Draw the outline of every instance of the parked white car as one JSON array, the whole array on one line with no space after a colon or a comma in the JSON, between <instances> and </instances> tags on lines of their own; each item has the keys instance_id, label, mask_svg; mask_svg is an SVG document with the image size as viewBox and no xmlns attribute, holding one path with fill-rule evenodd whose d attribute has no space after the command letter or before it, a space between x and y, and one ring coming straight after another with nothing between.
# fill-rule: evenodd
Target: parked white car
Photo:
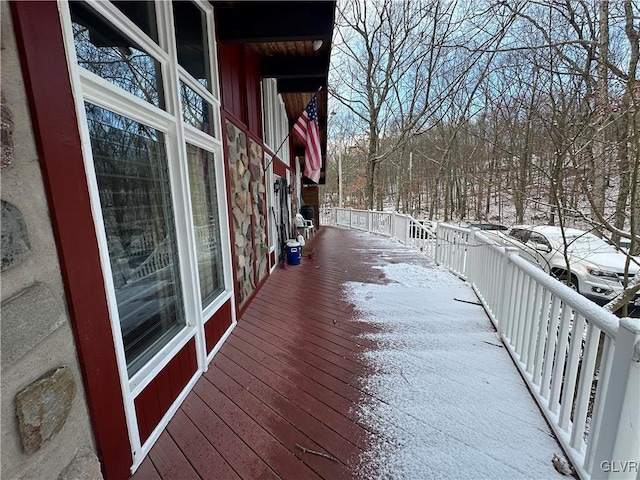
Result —
<instances>
[{"instance_id":1,"label":"parked white car","mask_svg":"<svg viewBox=\"0 0 640 480\"><path fill-rule=\"evenodd\" d=\"M522 225L511 228L508 234L501 232L483 232L487 236L498 240L500 244L516 247L524 258L541 267L547 272L562 281L567 281L567 264L564 253L566 244L566 252L569 261L572 287L584 296L601 305L606 304L622 292L626 260L627 256L603 240L592 234L578 229L565 228L563 237L561 228L556 226L530 226ZM631 280L639 273L640 268L631 261L627 278ZM640 306L640 293L634 300L636 306Z\"/></svg>"}]
</instances>

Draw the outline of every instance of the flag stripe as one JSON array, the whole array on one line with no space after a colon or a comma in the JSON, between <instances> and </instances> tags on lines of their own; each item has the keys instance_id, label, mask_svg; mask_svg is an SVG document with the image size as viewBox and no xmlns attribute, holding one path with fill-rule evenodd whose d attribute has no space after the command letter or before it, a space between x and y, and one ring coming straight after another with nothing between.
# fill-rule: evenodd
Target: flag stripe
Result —
<instances>
[{"instance_id":1,"label":"flag stripe","mask_svg":"<svg viewBox=\"0 0 640 480\"><path fill-rule=\"evenodd\" d=\"M304 175L316 183L319 181L322 162L317 109L317 101L315 96L314 96L296 122L292 130L303 143L305 147L305 162Z\"/></svg>"}]
</instances>

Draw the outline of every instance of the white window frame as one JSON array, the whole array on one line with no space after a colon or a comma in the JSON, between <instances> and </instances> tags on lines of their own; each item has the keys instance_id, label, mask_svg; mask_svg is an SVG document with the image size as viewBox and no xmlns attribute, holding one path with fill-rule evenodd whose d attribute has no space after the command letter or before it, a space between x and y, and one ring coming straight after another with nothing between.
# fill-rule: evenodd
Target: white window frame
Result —
<instances>
[{"instance_id":1,"label":"white window frame","mask_svg":"<svg viewBox=\"0 0 640 480\"><path fill-rule=\"evenodd\" d=\"M192 0L205 13L206 19L211 72L211 93L207 90L177 63L172 4L161 0L155 2L159 42L155 42L109 2L90 2L91 6L114 26L134 41L148 54L156 59L161 65L166 112L123 90L77 65L69 6L67 0L58 0L69 69L79 122L85 168L104 279L129 434L133 456L132 473L136 470L199 377L205 371L210 360L236 324L230 239L221 125L219 83L213 7L205 0ZM179 292L183 296L186 324L150 361L129 379L128 375L105 231L90 143L84 102L89 102L161 131L165 139L181 281ZM212 303L202 308L197 267L195 231L192 218L186 150L186 142L213 153L215 157L215 171L223 268L224 290ZM141 445L134 400L185 345L195 336L198 369L145 443ZM212 136L184 122L181 111L179 80L183 81L213 106ZM204 329L205 322L227 301L231 302L232 324L214 350L207 356Z\"/></svg>"},{"instance_id":2,"label":"white window frame","mask_svg":"<svg viewBox=\"0 0 640 480\"><path fill-rule=\"evenodd\" d=\"M267 206L268 222L267 222L269 233L269 255L276 250L277 238L278 231L277 233L278 226L275 217L274 219L276 197L274 189L275 178L273 170L273 162L272 164L273 157L265 152L265 163L268 167L266 172L267 202ZM271 269L275 268L272 264Z\"/></svg>"}]
</instances>

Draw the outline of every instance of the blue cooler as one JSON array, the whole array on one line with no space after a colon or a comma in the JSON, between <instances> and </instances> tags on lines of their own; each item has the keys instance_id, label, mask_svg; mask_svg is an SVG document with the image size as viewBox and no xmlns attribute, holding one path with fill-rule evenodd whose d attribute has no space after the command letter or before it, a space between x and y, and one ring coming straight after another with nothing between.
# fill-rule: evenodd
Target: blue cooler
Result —
<instances>
[{"instance_id":1,"label":"blue cooler","mask_svg":"<svg viewBox=\"0 0 640 480\"><path fill-rule=\"evenodd\" d=\"M300 264L301 260L301 253L302 249L300 243L294 240L290 240L286 242L286 251L287 263L290 265L296 265Z\"/></svg>"}]
</instances>

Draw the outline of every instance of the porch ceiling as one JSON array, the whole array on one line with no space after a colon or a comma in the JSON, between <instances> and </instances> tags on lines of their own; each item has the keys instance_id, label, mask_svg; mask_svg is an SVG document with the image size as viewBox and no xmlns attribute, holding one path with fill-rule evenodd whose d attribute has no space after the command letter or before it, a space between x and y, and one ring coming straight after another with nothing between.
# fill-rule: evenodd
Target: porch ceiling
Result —
<instances>
[{"instance_id":1,"label":"porch ceiling","mask_svg":"<svg viewBox=\"0 0 640 480\"><path fill-rule=\"evenodd\" d=\"M320 134L323 156L320 184L325 184L327 104L327 84L336 1L314 1L212 1L216 11L218 41L222 43L243 43L260 57L262 78L277 78L278 91L282 94L290 126L296 121L318 88L323 87L317 96ZM293 150L296 156L304 157L304 147L297 138L292 137ZM313 45L318 39L323 44L315 50Z\"/></svg>"}]
</instances>

